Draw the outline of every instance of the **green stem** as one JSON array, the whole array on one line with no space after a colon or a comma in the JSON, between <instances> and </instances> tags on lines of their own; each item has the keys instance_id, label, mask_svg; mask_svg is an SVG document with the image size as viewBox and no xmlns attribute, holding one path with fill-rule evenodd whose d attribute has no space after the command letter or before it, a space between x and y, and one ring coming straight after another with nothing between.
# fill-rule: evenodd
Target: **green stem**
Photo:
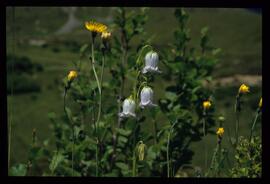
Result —
<instances>
[{"instance_id":1,"label":"green stem","mask_svg":"<svg viewBox=\"0 0 270 184\"><path fill-rule=\"evenodd\" d=\"M236 141L235 148L238 144L238 140L239 126L239 112L236 112Z\"/></svg>"},{"instance_id":2,"label":"green stem","mask_svg":"<svg viewBox=\"0 0 270 184\"><path fill-rule=\"evenodd\" d=\"M99 164L98 153L98 141L97 139L96 148L96 177L100 176L99 175L99 171L98 169L99 165L98 167Z\"/></svg>"},{"instance_id":3,"label":"green stem","mask_svg":"<svg viewBox=\"0 0 270 184\"><path fill-rule=\"evenodd\" d=\"M236 124L235 133L236 139L235 148L238 144L238 140L239 126L239 115L241 107L240 106L240 99L241 95L239 93L236 97L235 110L236 120Z\"/></svg>"},{"instance_id":4,"label":"green stem","mask_svg":"<svg viewBox=\"0 0 270 184\"><path fill-rule=\"evenodd\" d=\"M74 125L72 122L72 138L73 136L72 141L72 176L74 176L74 148L75 136L74 129Z\"/></svg>"},{"instance_id":5,"label":"green stem","mask_svg":"<svg viewBox=\"0 0 270 184\"><path fill-rule=\"evenodd\" d=\"M207 145L206 141L205 137L206 139L206 125L205 116L203 119L203 130L204 144L204 150L205 154L204 152L205 158L205 169L207 169L207 162L208 158L207 151L206 146L207 148L206 143Z\"/></svg>"},{"instance_id":6,"label":"green stem","mask_svg":"<svg viewBox=\"0 0 270 184\"><path fill-rule=\"evenodd\" d=\"M132 172L132 176L135 177L136 175L136 156L135 151L136 153L136 148L135 146L133 153L133 163Z\"/></svg>"},{"instance_id":7,"label":"green stem","mask_svg":"<svg viewBox=\"0 0 270 184\"><path fill-rule=\"evenodd\" d=\"M253 133L257 120L258 116L260 112L260 111L257 110L253 123L251 130L250 137L249 138L249 142L251 142L251 140Z\"/></svg>"},{"instance_id":8,"label":"green stem","mask_svg":"<svg viewBox=\"0 0 270 184\"><path fill-rule=\"evenodd\" d=\"M99 127L98 125L100 117L101 111L101 89L99 80L95 69L95 65L94 50L94 36L92 36L92 67L94 74L97 84L99 92L99 107L98 114L96 122L96 133L97 139L96 156L96 176L98 176L98 150L99 152L98 147L99 142L98 131Z\"/></svg>"},{"instance_id":9,"label":"green stem","mask_svg":"<svg viewBox=\"0 0 270 184\"><path fill-rule=\"evenodd\" d=\"M168 134L167 147L167 151L166 149L167 153L167 177L170 177L170 164L169 155L169 151L170 137L171 133L173 130L173 128L177 122L176 120L171 127Z\"/></svg>"},{"instance_id":10,"label":"green stem","mask_svg":"<svg viewBox=\"0 0 270 184\"><path fill-rule=\"evenodd\" d=\"M155 139L155 143L156 145L158 141L157 138L157 124L155 119L153 119L154 123L153 122L154 126L154 133Z\"/></svg>"},{"instance_id":11,"label":"green stem","mask_svg":"<svg viewBox=\"0 0 270 184\"><path fill-rule=\"evenodd\" d=\"M74 176L74 143L75 139L74 130L74 123L72 122L71 121L72 125L72 176ZM69 88L65 87L64 96L64 111L68 119L69 119L66 109L66 97L68 89Z\"/></svg>"},{"instance_id":12,"label":"green stem","mask_svg":"<svg viewBox=\"0 0 270 184\"><path fill-rule=\"evenodd\" d=\"M210 170L212 170L214 166L215 160L216 162L216 157L218 150L219 143L218 145L218 142L216 147L211 161ZM209 172L209 170L206 174L207 177Z\"/></svg>"}]
</instances>

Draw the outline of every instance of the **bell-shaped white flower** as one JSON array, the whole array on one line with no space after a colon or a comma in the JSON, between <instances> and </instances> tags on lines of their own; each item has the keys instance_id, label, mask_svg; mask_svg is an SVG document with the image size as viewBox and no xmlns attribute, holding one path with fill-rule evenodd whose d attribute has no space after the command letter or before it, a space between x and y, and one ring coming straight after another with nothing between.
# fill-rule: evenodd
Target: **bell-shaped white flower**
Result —
<instances>
[{"instance_id":1,"label":"bell-shaped white flower","mask_svg":"<svg viewBox=\"0 0 270 184\"><path fill-rule=\"evenodd\" d=\"M136 106L135 101L130 98L128 98L124 100L123 104L122 108L123 106L123 109L121 113L119 113L119 117L121 118L130 117L136 117L135 110Z\"/></svg>"},{"instance_id":2,"label":"bell-shaped white flower","mask_svg":"<svg viewBox=\"0 0 270 184\"><path fill-rule=\"evenodd\" d=\"M144 74L148 72L153 73L161 73L161 72L158 68L158 64L159 58L157 53L153 51L151 51L147 53L145 57L145 65L142 71L143 74L144 72Z\"/></svg>"},{"instance_id":3,"label":"bell-shaped white flower","mask_svg":"<svg viewBox=\"0 0 270 184\"><path fill-rule=\"evenodd\" d=\"M145 87L141 90L140 97L141 100L139 105L141 105L139 106L143 108L146 107L150 107L157 106L157 105L153 103L153 90L149 87Z\"/></svg>"}]
</instances>

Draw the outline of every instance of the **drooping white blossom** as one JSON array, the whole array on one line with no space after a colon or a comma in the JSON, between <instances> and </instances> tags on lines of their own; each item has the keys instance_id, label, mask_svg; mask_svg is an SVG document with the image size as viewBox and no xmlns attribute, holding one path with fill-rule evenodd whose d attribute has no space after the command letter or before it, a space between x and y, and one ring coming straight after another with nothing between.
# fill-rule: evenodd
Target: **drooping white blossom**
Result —
<instances>
[{"instance_id":1,"label":"drooping white blossom","mask_svg":"<svg viewBox=\"0 0 270 184\"><path fill-rule=\"evenodd\" d=\"M143 74L144 72L144 74L149 72L152 73L161 73L161 72L158 68L159 57L157 53L153 51L151 51L147 53L145 57L145 65L142 71Z\"/></svg>"},{"instance_id":2,"label":"drooping white blossom","mask_svg":"<svg viewBox=\"0 0 270 184\"><path fill-rule=\"evenodd\" d=\"M157 105L153 103L153 90L149 87L145 87L141 90L140 96L140 100L141 100L139 105L141 105L139 106L143 108L146 107L150 107L157 106Z\"/></svg>"},{"instance_id":3,"label":"drooping white blossom","mask_svg":"<svg viewBox=\"0 0 270 184\"><path fill-rule=\"evenodd\" d=\"M130 98L128 98L124 100L123 104L122 108L123 106L123 109L121 113L119 113L119 117L121 118L130 117L136 117L135 110L136 106L135 101Z\"/></svg>"}]
</instances>

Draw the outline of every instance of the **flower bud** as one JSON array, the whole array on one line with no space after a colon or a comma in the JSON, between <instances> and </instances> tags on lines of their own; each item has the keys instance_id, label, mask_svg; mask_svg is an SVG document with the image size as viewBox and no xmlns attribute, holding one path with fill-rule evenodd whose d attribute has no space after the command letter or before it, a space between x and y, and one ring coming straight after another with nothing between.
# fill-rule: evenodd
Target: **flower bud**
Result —
<instances>
[{"instance_id":1,"label":"flower bud","mask_svg":"<svg viewBox=\"0 0 270 184\"><path fill-rule=\"evenodd\" d=\"M141 105L139 106L143 108L146 107L150 107L157 106L157 105L153 103L153 90L149 87L145 87L141 90L140 97L141 100L139 105Z\"/></svg>"},{"instance_id":2,"label":"flower bud","mask_svg":"<svg viewBox=\"0 0 270 184\"><path fill-rule=\"evenodd\" d=\"M120 118L129 117L136 117L135 110L136 105L134 101L135 100L130 99L132 98L128 98L124 100L123 104L122 108L123 106L123 109L121 113L119 113Z\"/></svg>"},{"instance_id":3,"label":"flower bud","mask_svg":"<svg viewBox=\"0 0 270 184\"><path fill-rule=\"evenodd\" d=\"M145 66L142 71L143 74L144 72L144 74L148 72L157 73L161 73L160 69L159 71L157 64L158 65L159 58L157 53L152 51L151 51L147 53L145 57Z\"/></svg>"},{"instance_id":4,"label":"flower bud","mask_svg":"<svg viewBox=\"0 0 270 184\"><path fill-rule=\"evenodd\" d=\"M146 145L142 142L144 141L140 141L138 147L137 148L139 161L143 161L144 160Z\"/></svg>"},{"instance_id":5,"label":"flower bud","mask_svg":"<svg viewBox=\"0 0 270 184\"><path fill-rule=\"evenodd\" d=\"M261 110L262 106L262 96L259 102L259 105L258 105Z\"/></svg>"},{"instance_id":6,"label":"flower bud","mask_svg":"<svg viewBox=\"0 0 270 184\"><path fill-rule=\"evenodd\" d=\"M111 35L111 33L106 31L107 32L102 32L101 36L102 40L106 40L110 39Z\"/></svg>"}]
</instances>

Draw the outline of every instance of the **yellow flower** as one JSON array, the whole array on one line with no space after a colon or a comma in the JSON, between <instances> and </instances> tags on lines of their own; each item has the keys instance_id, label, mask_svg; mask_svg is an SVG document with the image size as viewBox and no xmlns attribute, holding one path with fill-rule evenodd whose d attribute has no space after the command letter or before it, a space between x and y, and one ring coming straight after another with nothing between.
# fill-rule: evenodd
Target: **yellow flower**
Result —
<instances>
[{"instance_id":1,"label":"yellow flower","mask_svg":"<svg viewBox=\"0 0 270 184\"><path fill-rule=\"evenodd\" d=\"M222 126L220 129L219 127L216 133L218 136L222 137L224 133L224 128Z\"/></svg>"},{"instance_id":2,"label":"yellow flower","mask_svg":"<svg viewBox=\"0 0 270 184\"><path fill-rule=\"evenodd\" d=\"M111 36L111 33L106 31L107 32L102 32L101 38L104 40L108 40Z\"/></svg>"},{"instance_id":3,"label":"yellow flower","mask_svg":"<svg viewBox=\"0 0 270 184\"><path fill-rule=\"evenodd\" d=\"M239 89L239 93L242 94L244 94L249 92L249 87L244 84L242 84Z\"/></svg>"},{"instance_id":4,"label":"yellow flower","mask_svg":"<svg viewBox=\"0 0 270 184\"><path fill-rule=\"evenodd\" d=\"M210 108L211 106L211 102L209 101L204 101L203 103L203 107L205 110Z\"/></svg>"},{"instance_id":5,"label":"yellow flower","mask_svg":"<svg viewBox=\"0 0 270 184\"><path fill-rule=\"evenodd\" d=\"M259 102L259 108L262 108L262 96Z\"/></svg>"},{"instance_id":6,"label":"yellow flower","mask_svg":"<svg viewBox=\"0 0 270 184\"><path fill-rule=\"evenodd\" d=\"M70 71L68 75L68 81L73 81L77 76L77 72L75 71Z\"/></svg>"},{"instance_id":7,"label":"yellow flower","mask_svg":"<svg viewBox=\"0 0 270 184\"><path fill-rule=\"evenodd\" d=\"M107 30L107 26L101 23L96 22L92 21L87 21L89 22L85 22L85 25L86 29L87 29L92 32L98 33L102 33L106 31Z\"/></svg>"}]
</instances>

